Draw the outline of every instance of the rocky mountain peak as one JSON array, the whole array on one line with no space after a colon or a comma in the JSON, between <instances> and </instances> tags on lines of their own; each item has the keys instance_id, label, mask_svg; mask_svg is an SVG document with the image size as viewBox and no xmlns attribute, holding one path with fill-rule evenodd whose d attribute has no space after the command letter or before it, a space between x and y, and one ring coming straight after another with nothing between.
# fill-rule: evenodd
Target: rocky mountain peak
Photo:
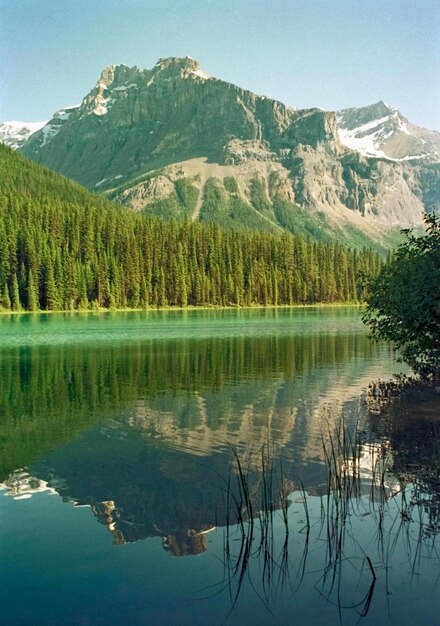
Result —
<instances>
[{"instance_id":1,"label":"rocky mountain peak","mask_svg":"<svg viewBox=\"0 0 440 626\"><path fill-rule=\"evenodd\" d=\"M178 76L184 78L193 75L206 79L210 78L210 76L204 72L197 61L191 57L187 56L188 57L171 57L159 59L152 71L156 75L162 75L162 78L169 78Z\"/></svg>"},{"instance_id":2,"label":"rocky mountain peak","mask_svg":"<svg viewBox=\"0 0 440 626\"><path fill-rule=\"evenodd\" d=\"M351 130L376 120L380 120L393 114L398 113L397 109L389 106L381 100L378 102L364 107L356 108L355 107L337 111L340 119L340 126L346 129Z\"/></svg>"},{"instance_id":3,"label":"rocky mountain peak","mask_svg":"<svg viewBox=\"0 0 440 626\"><path fill-rule=\"evenodd\" d=\"M153 68L142 70L135 66L129 67L123 64L113 65L109 65L102 70L100 77L89 95L93 98L97 96L107 98L114 92L123 91L130 87L147 88L157 81L169 81L181 78L196 77L196 76L205 80L211 77L201 69L200 64L194 59L190 57L170 57L159 59Z\"/></svg>"},{"instance_id":4,"label":"rocky mountain peak","mask_svg":"<svg viewBox=\"0 0 440 626\"><path fill-rule=\"evenodd\" d=\"M113 65L109 65L102 70L99 81L97 82L103 82L107 84L107 85L112 83L114 79L115 70L115 66Z\"/></svg>"},{"instance_id":5,"label":"rocky mountain peak","mask_svg":"<svg viewBox=\"0 0 440 626\"><path fill-rule=\"evenodd\" d=\"M126 84L131 81L132 83L144 73L135 66L131 67L122 64L110 65L103 69L94 89L98 90L113 89Z\"/></svg>"},{"instance_id":6,"label":"rocky mountain peak","mask_svg":"<svg viewBox=\"0 0 440 626\"><path fill-rule=\"evenodd\" d=\"M189 56L184 57L171 57L161 58L156 62L155 68L162 70L166 68L171 67L184 70L193 71L200 69L200 64L196 60Z\"/></svg>"}]
</instances>

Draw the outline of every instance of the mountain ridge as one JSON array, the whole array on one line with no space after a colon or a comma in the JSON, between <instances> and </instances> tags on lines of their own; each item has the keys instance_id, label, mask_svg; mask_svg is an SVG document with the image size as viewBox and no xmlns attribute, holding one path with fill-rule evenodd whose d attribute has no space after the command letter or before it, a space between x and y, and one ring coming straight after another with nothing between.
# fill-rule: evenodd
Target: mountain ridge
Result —
<instances>
[{"instance_id":1,"label":"mountain ridge","mask_svg":"<svg viewBox=\"0 0 440 626\"><path fill-rule=\"evenodd\" d=\"M332 112L315 109L298 110L207 75L194 59L172 57L159 60L152 69L114 65L104 68L96 84L77 107L59 111L46 126L32 135L20 149L27 156L78 181L94 191L110 194L116 200L134 209L181 218L226 222L239 227L245 225L240 213L252 214L262 227L287 228L293 232L303 218L314 226L338 234L349 243L352 229L365 233L367 237L383 243L389 228L421 224L424 212L440 209L440 163L419 155L414 159L397 160L395 150L405 150L401 140L375 147L374 141L382 141L392 123L403 135L403 116L382 102L358 110L357 120L354 109ZM212 178L225 202L222 211L207 207L207 184ZM196 199L191 211L179 203L179 183L183 178L187 188ZM373 143L377 154L370 156L346 146L347 139ZM371 124L372 135L358 136L364 124ZM235 179L233 192L226 189L224 179ZM388 118L381 128L375 120ZM416 141L420 147L426 138L419 136Z\"/></svg>"}]
</instances>

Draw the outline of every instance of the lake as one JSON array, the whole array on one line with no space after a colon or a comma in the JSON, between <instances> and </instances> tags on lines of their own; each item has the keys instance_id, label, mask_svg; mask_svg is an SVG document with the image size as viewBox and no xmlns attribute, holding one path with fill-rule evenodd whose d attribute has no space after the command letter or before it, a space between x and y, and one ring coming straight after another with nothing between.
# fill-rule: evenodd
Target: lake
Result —
<instances>
[{"instance_id":1,"label":"lake","mask_svg":"<svg viewBox=\"0 0 440 626\"><path fill-rule=\"evenodd\" d=\"M356 306L280 309L168 311L0 316L0 618L2 624L146 624L163 625L250 624L434 624L438 618L440 573L437 540L440 524L438 415L428 411L421 420L410 407L398 415L365 401L368 384L403 370L388 345L370 342Z\"/></svg>"}]
</instances>

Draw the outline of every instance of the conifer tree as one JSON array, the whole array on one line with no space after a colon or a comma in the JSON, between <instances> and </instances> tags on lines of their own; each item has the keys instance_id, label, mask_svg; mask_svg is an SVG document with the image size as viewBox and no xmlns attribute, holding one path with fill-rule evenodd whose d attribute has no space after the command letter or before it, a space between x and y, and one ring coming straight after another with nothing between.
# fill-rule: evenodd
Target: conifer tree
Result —
<instances>
[{"instance_id":1,"label":"conifer tree","mask_svg":"<svg viewBox=\"0 0 440 626\"><path fill-rule=\"evenodd\" d=\"M18 282L17 275L18 274L14 273L12 279L12 289L11 306L13 311L20 311L22 307L21 306L19 292L19 287Z\"/></svg>"},{"instance_id":2,"label":"conifer tree","mask_svg":"<svg viewBox=\"0 0 440 626\"><path fill-rule=\"evenodd\" d=\"M35 311L39 309L39 299L35 282L32 269L30 269L28 274L27 285L27 308L31 311Z\"/></svg>"},{"instance_id":3,"label":"conifer tree","mask_svg":"<svg viewBox=\"0 0 440 626\"><path fill-rule=\"evenodd\" d=\"M5 283L4 286L1 303L2 308L6 310L6 311L10 311L11 309L11 301L9 293L9 291L7 283Z\"/></svg>"}]
</instances>

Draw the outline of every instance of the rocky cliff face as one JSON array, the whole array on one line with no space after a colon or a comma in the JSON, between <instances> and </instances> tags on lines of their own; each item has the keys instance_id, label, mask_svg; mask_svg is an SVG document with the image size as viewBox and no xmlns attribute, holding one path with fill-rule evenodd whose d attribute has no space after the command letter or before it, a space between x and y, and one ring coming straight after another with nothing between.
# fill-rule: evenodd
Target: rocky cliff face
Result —
<instances>
[{"instance_id":1,"label":"rocky cliff face","mask_svg":"<svg viewBox=\"0 0 440 626\"><path fill-rule=\"evenodd\" d=\"M70 116L65 128L43 144L43 130L32 138L23 149L24 153L38 161L72 176L92 188L99 182L103 188L111 186L109 182L121 174L124 178L188 158L203 156L222 160L224 148L232 138L239 138L244 141L270 141L279 136L289 123L291 114L284 105L261 97L210 77L201 70L197 62L189 58L177 59L161 59L151 71L121 66L110 66L103 71L97 84L85 98L82 103Z\"/></svg>"},{"instance_id":2,"label":"rocky cliff face","mask_svg":"<svg viewBox=\"0 0 440 626\"><path fill-rule=\"evenodd\" d=\"M62 110L45 126L30 137L21 150L32 159L75 179L93 190L110 194L115 199L137 210L150 210L154 213L203 219L223 220L211 205L208 212L207 196L213 178L227 207L229 223L249 226L249 215L254 214L258 227L299 229L306 224L310 230L327 231L349 242L354 231L380 241L385 228L420 224L425 210L439 208L440 183L435 161L440 161L440 134L418 129L405 121L398 112L382 103L361 109L350 109L336 113L316 109L299 111L207 75L195 60L188 57L161 59L150 71L118 65L105 68L95 86L78 107ZM182 180L187 180L191 203L182 198ZM426 158L422 146L430 153Z\"/></svg>"}]
</instances>

